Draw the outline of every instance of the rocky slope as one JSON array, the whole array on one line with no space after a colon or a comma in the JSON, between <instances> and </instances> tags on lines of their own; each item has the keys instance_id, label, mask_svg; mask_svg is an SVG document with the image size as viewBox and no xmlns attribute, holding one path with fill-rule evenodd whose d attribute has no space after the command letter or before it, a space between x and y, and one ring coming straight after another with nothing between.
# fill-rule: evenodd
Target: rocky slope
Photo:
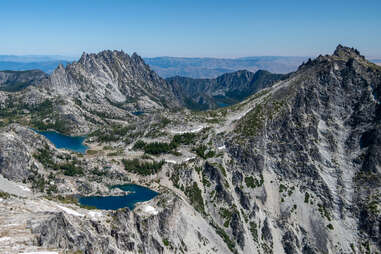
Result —
<instances>
[{"instance_id":1,"label":"rocky slope","mask_svg":"<svg viewBox=\"0 0 381 254\"><path fill-rule=\"evenodd\" d=\"M270 86L276 82L287 77L287 75L277 74L273 74L269 72L261 70L254 73L244 70L225 74L213 79L195 79L177 76L175 77L165 79L172 87L175 93L186 107L195 110L206 110L230 105L241 101L258 91L262 89Z\"/></svg>"},{"instance_id":2,"label":"rocky slope","mask_svg":"<svg viewBox=\"0 0 381 254\"><path fill-rule=\"evenodd\" d=\"M97 123L98 129L86 139L92 152L82 155L56 148L45 139L26 127L8 123L0 129L0 156L1 174L6 178L0 190L13 194L1 193L0 246L6 253L39 251L99 253L344 253L376 253L381 251L380 222L381 163L380 159L381 147L380 124L381 68L369 62L355 49L338 46L333 55L321 56L304 64L287 78L259 91L242 102L228 107L200 112L180 111L151 113L149 117L120 122L110 127ZM114 193L107 186L131 182L147 186L162 193L152 200L141 204L132 211L125 209L114 211L89 210L79 206L71 196L75 194L88 195L110 195ZM134 159L143 165L131 167ZM159 168L148 168L155 163ZM31 194L25 195L29 187Z\"/></svg>"}]
</instances>

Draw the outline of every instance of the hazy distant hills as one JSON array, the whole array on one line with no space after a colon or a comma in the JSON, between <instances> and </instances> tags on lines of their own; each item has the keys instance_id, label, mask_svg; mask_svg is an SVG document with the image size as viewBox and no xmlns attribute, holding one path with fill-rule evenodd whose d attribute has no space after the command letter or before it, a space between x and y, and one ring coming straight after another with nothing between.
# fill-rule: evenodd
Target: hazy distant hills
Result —
<instances>
[{"instance_id":1,"label":"hazy distant hills","mask_svg":"<svg viewBox=\"0 0 381 254\"><path fill-rule=\"evenodd\" d=\"M377 65L381 65L381 59L371 59L373 60L369 60L371 61L377 64Z\"/></svg>"},{"instance_id":2,"label":"hazy distant hills","mask_svg":"<svg viewBox=\"0 0 381 254\"><path fill-rule=\"evenodd\" d=\"M195 58L173 57L166 57L144 58L144 61L163 78L179 76L194 78L215 78L225 73L233 72L244 69L253 72L260 70L266 70L275 73L288 73L296 70L301 63L307 59L307 57L299 57L262 56L258 57L230 58ZM0 70L5 70L22 71L26 70L39 69L47 73L51 73L60 64L64 65L78 59L70 57L55 55L25 55L21 56L7 55L0 55Z\"/></svg>"},{"instance_id":3,"label":"hazy distant hills","mask_svg":"<svg viewBox=\"0 0 381 254\"><path fill-rule=\"evenodd\" d=\"M309 57L281 56L253 56L255 57L231 58L197 58L175 57L166 57L144 58L144 61L157 73L164 78L179 76L194 78L215 78L223 74L234 72L240 70L247 70L253 72L260 70L266 70L273 73L278 73L285 74L296 70L299 65L306 61ZM50 74L60 64L65 65L79 59L79 58L56 55L25 55L21 56L7 55L0 55L0 70L11 70L18 71L38 69ZM372 59L371 61L377 64L381 65L381 59Z\"/></svg>"},{"instance_id":4,"label":"hazy distant hills","mask_svg":"<svg viewBox=\"0 0 381 254\"><path fill-rule=\"evenodd\" d=\"M219 58L193 58L171 57L144 58L145 62L162 77L167 78L167 77L180 76L195 78L215 78L225 73L232 72L244 69L253 72L260 70L266 70L273 73L288 73L296 70L298 66L308 59L308 57L296 57L292 56L288 57L274 56L261 56L257 57L250 57L225 59Z\"/></svg>"},{"instance_id":5,"label":"hazy distant hills","mask_svg":"<svg viewBox=\"0 0 381 254\"><path fill-rule=\"evenodd\" d=\"M63 56L55 55L24 55L20 56L10 55L0 55L0 70L9 70L16 71L33 70L38 69L43 71L47 73L50 73L56 69L59 64L65 65L73 61L75 59L72 57Z\"/></svg>"}]
</instances>

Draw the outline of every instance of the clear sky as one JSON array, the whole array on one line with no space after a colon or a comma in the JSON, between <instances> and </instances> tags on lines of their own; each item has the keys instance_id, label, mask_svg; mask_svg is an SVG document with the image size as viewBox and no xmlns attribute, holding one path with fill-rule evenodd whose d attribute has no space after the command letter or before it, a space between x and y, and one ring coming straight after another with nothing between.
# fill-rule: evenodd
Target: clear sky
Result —
<instances>
[{"instance_id":1,"label":"clear sky","mask_svg":"<svg viewBox=\"0 0 381 254\"><path fill-rule=\"evenodd\" d=\"M0 22L2 26L0 33L0 54L55 54L76 56L84 52L97 52L104 49L122 49L128 53L136 52L143 56L234 57L268 55L280 55L313 56L320 53L324 54L332 52L338 43L358 48L363 55L381 58L381 0L283 0L279 1L263 0L259 1L253 0L126 0L1 0L0 5Z\"/></svg>"}]
</instances>

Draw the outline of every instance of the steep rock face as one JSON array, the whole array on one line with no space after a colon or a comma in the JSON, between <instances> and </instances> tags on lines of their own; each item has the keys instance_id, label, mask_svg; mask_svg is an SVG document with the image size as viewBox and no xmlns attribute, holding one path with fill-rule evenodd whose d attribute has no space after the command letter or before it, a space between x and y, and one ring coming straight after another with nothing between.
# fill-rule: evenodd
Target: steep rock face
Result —
<instances>
[{"instance_id":1,"label":"steep rock face","mask_svg":"<svg viewBox=\"0 0 381 254\"><path fill-rule=\"evenodd\" d=\"M10 180L17 181L21 181L25 180L32 174L32 170L34 166L33 160L31 154L33 150L33 147L37 147L42 145L43 141L39 140L36 135L33 131L23 127L16 125L12 125L6 128L8 130L0 132L0 174L6 178Z\"/></svg>"},{"instance_id":2,"label":"steep rock face","mask_svg":"<svg viewBox=\"0 0 381 254\"><path fill-rule=\"evenodd\" d=\"M357 50L339 46L332 56L322 56L301 66L288 80L278 83L267 97L240 120L226 145L235 163L235 167L245 176L264 176L265 184L261 187L266 194L258 204L260 209L267 214L265 226L270 229L262 229L262 237L271 236L280 239L285 253L301 252L308 253L330 252L334 253L349 252L353 249L363 252L380 249L380 216L378 210L380 200L379 193L381 187L380 156L380 109L381 69L363 58ZM274 192L267 183L268 180L279 183L279 194ZM273 199L280 200L280 204L275 206ZM278 230L272 229L271 225L277 225ZM304 213L307 217L293 214Z\"/></svg>"},{"instance_id":3,"label":"steep rock face","mask_svg":"<svg viewBox=\"0 0 381 254\"><path fill-rule=\"evenodd\" d=\"M166 82L150 69L139 56L135 52L131 57L121 51L103 51L97 54L83 54L79 61L68 65L64 68L61 64L52 74L44 87L55 94L65 96L70 96L78 99L100 104L104 103L125 104L131 103L142 110L147 109L157 109L165 107L173 107L177 106L177 102L169 87Z\"/></svg>"},{"instance_id":4,"label":"steep rock face","mask_svg":"<svg viewBox=\"0 0 381 254\"><path fill-rule=\"evenodd\" d=\"M0 71L0 90L12 92L18 91L23 89L33 84L36 84L40 82L44 79L47 78L47 74L39 70L31 70L29 71Z\"/></svg>"},{"instance_id":5,"label":"steep rock face","mask_svg":"<svg viewBox=\"0 0 381 254\"><path fill-rule=\"evenodd\" d=\"M210 227L201 217L193 215L191 207L172 194L165 193L158 200L154 201L159 210L155 215L145 213L140 210L131 212L128 208L115 211L106 212L96 219L91 217L75 216L61 212L37 212L28 222L29 227L36 238L36 242L38 247L80 251L87 253L145 253L149 254L170 253L194 253L198 252L209 253L213 250L219 253L229 253L220 238L214 237Z\"/></svg>"},{"instance_id":6,"label":"steep rock face","mask_svg":"<svg viewBox=\"0 0 381 254\"><path fill-rule=\"evenodd\" d=\"M277 74L273 74L269 72L261 70L254 73L244 70L225 74L213 79L195 79L176 76L178 77L166 78L167 82L172 86L175 93L187 108L201 110L210 109L227 106L243 100L258 91L269 86L282 79L287 77L287 75Z\"/></svg>"}]
</instances>

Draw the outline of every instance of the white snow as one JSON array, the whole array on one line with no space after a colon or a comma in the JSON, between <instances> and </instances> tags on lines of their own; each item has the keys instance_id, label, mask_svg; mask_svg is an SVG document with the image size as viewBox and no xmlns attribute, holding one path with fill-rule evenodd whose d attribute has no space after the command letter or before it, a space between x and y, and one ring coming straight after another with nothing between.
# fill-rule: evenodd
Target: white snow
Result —
<instances>
[{"instance_id":1,"label":"white snow","mask_svg":"<svg viewBox=\"0 0 381 254\"><path fill-rule=\"evenodd\" d=\"M150 205L147 205L143 207L143 211L146 213L154 215L157 215L158 213L158 212L154 207Z\"/></svg>"},{"instance_id":2,"label":"white snow","mask_svg":"<svg viewBox=\"0 0 381 254\"><path fill-rule=\"evenodd\" d=\"M217 148L220 150L222 150L226 148L226 146L224 145Z\"/></svg>"},{"instance_id":3,"label":"white snow","mask_svg":"<svg viewBox=\"0 0 381 254\"><path fill-rule=\"evenodd\" d=\"M175 164L178 163L174 160L170 160L166 159L167 164L168 163L172 163Z\"/></svg>"},{"instance_id":4,"label":"white snow","mask_svg":"<svg viewBox=\"0 0 381 254\"><path fill-rule=\"evenodd\" d=\"M0 202L1 202L5 199L0 198Z\"/></svg>"},{"instance_id":5,"label":"white snow","mask_svg":"<svg viewBox=\"0 0 381 254\"><path fill-rule=\"evenodd\" d=\"M95 219L100 219L98 218L102 217L102 213L98 211L89 211L88 215L92 218Z\"/></svg>"},{"instance_id":6,"label":"white snow","mask_svg":"<svg viewBox=\"0 0 381 254\"><path fill-rule=\"evenodd\" d=\"M31 191L28 187L21 185L17 185L24 191L31 192Z\"/></svg>"},{"instance_id":7,"label":"white snow","mask_svg":"<svg viewBox=\"0 0 381 254\"><path fill-rule=\"evenodd\" d=\"M178 134L191 133L196 133L200 131L205 127L202 126L198 126L197 128L189 130L182 131L172 130L170 131L174 134Z\"/></svg>"},{"instance_id":8,"label":"white snow","mask_svg":"<svg viewBox=\"0 0 381 254\"><path fill-rule=\"evenodd\" d=\"M196 156L191 157L187 158L183 161L186 162L188 161L196 158Z\"/></svg>"},{"instance_id":9,"label":"white snow","mask_svg":"<svg viewBox=\"0 0 381 254\"><path fill-rule=\"evenodd\" d=\"M75 216L83 216L83 215L77 212L72 209L58 205L56 206L58 207L67 213L72 215Z\"/></svg>"}]
</instances>

